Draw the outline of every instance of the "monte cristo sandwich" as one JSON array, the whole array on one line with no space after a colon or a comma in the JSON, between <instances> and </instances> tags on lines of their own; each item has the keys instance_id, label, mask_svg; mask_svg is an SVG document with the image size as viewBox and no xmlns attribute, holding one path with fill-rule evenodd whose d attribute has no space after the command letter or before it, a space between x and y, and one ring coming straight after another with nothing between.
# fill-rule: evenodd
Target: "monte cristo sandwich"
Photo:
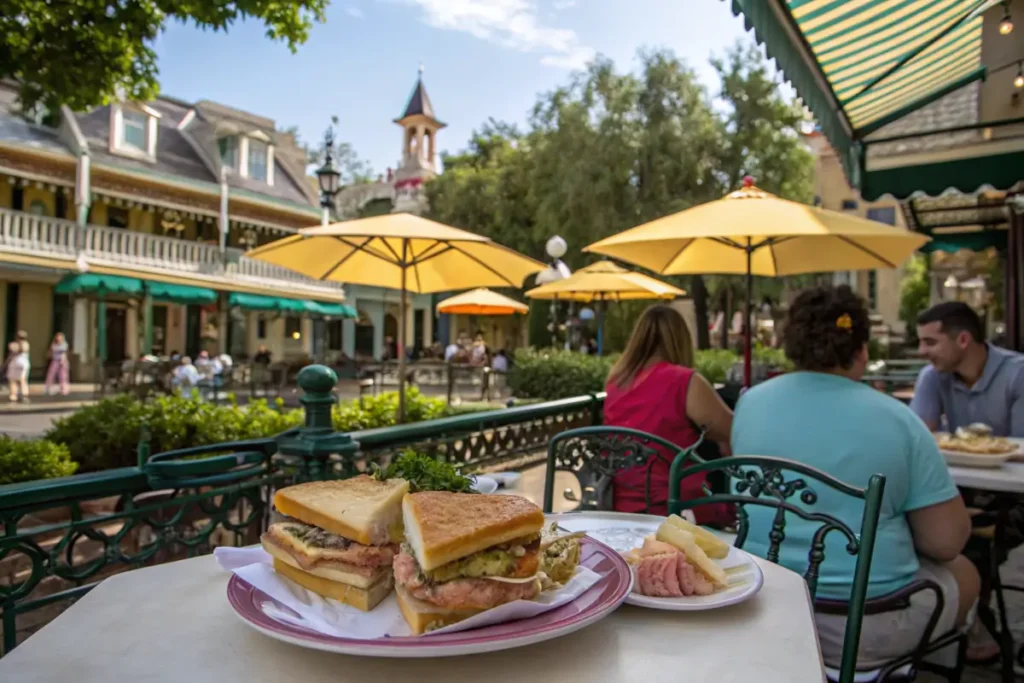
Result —
<instances>
[{"instance_id":1,"label":"monte cristo sandwich","mask_svg":"<svg viewBox=\"0 0 1024 683\"><path fill-rule=\"evenodd\" d=\"M290 519L272 524L260 539L264 548L274 558L273 565L276 572L319 595L346 603L365 611L371 610L389 594L393 585L392 561L402 539L402 500L410 487L405 479L376 480L364 474L350 479L311 482L283 488L275 492L274 505L278 512Z\"/></svg>"},{"instance_id":2,"label":"monte cristo sandwich","mask_svg":"<svg viewBox=\"0 0 1024 683\"><path fill-rule=\"evenodd\" d=\"M398 602L406 621L417 635L461 621L481 612L515 600L535 598L540 592L540 544L544 516L540 508L526 499L510 495L485 495L432 491L406 495L402 505L406 540L393 562Z\"/></svg>"}]
</instances>

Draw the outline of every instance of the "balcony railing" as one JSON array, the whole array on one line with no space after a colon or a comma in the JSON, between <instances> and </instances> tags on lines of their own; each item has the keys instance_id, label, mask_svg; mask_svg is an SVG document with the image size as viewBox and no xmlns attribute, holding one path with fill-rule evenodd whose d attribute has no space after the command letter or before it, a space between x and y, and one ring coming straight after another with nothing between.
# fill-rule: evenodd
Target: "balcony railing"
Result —
<instances>
[{"instance_id":1,"label":"balcony railing","mask_svg":"<svg viewBox=\"0 0 1024 683\"><path fill-rule=\"evenodd\" d=\"M158 271L237 281L242 280L255 285L296 288L306 291L312 296L319 294L337 295L341 289L339 285L317 281L285 268L246 257L241 249L229 248L224 259L218 246L123 229L92 225L81 228L71 221L4 209L0 209L0 251L67 258L70 266L82 255L88 263Z\"/></svg>"}]
</instances>

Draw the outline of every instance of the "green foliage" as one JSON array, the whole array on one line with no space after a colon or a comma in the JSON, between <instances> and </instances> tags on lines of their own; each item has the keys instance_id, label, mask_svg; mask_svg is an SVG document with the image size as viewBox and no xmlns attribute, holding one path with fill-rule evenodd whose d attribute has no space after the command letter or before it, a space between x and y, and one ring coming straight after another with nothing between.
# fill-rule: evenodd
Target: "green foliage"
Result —
<instances>
[{"instance_id":1,"label":"green foliage","mask_svg":"<svg viewBox=\"0 0 1024 683\"><path fill-rule=\"evenodd\" d=\"M735 363L740 362L741 358L738 354L730 350L717 349L698 350L695 359L695 369L711 383L722 383L726 381L728 371Z\"/></svg>"},{"instance_id":2,"label":"green foliage","mask_svg":"<svg viewBox=\"0 0 1024 683\"><path fill-rule=\"evenodd\" d=\"M67 417L57 420L45 437L49 441L68 446L73 460L81 464L83 472L117 467L134 466L137 462L137 446L142 437L143 427L148 427L152 453L177 449L272 436L302 423L303 417L300 409L282 412L272 407L264 400L254 400L243 409L233 405L216 405L191 396L168 395L140 401L126 395L119 395L82 408Z\"/></svg>"},{"instance_id":3,"label":"green foliage","mask_svg":"<svg viewBox=\"0 0 1024 683\"><path fill-rule=\"evenodd\" d=\"M514 363L508 376L508 382L514 396L550 400L579 396L603 391L605 382L615 358L590 356L577 352L554 349L521 349L516 351Z\"/></svg>"},{"instance_id":4,"label":"green foliage","mask_svg":"<svg viewBox=\"0 0 1024 683\"><path fill-rule=\"evenodd\" d=\"M745 175L753 175L761 188L792 200L809 201L813 194L813 159L800 140L801 108L780 90L758 50L740 44L714 64L722 81L719 107L691 68L669 51L641 52L637 73L618 73L610 61L599 58L564 85L539 97L526 130L490 120L473 135L464 153L444 156L445 173L426 184L432 218L486 235L521 252L542 258L546 239L559 233L571 246L565 260L575 269L587 263L581 247L646 221L721 197L740 186ZM609 349L621 349L632 327L634 306L611 305L607 327ZM696 302L700 344L707 342L707 293L700 276L673 281L690 291ZM548 321L531 313L531 344L550 344L550 335L541 331Z\"/></svg>"},{"instance_id":5,"label":"green foliage","mask_svg":"<svg viewBox=\"0 0 1024 683\"><path fill-rule=\"evenodd\" d=\"M72 461L68 448L61 444L55 444L45 440L33 441L16 440L4 435L0 435L0 485L67 476L72 474L78 469L78 464Z\"/></svg>"},{"instance_id":6,"label":"green foliage","mask_svg":"<svg viewBox=\"0 0 1024 683\"><path fill-rule=\"evenodd\" d=\"M57 420L46 436L47 441L67 446L73 460L81 465L83 472L135 465L137 461L137 446L142 437L143 427L148 428L152 453L236 441L270 437L302 424L304 420L302 409L282 410L280 399L275 406L264 400L255 400L241 408L234 404L218 405L200 400L195 396L167 395L140 401L126 395L119 395L82 408L71 415ZM394 425L398 401L397 393L385 393L374 397L345 401L334 407L332 416L335 429L346 432ZM443 399L425 397L414 387L407 390L407 422L414 422L445 417L449 409Z\"/></svg>"},{"instance_id":7,"label":"green foliage","mask_svg":"<svg viewBox=\"0 0 1024 683\"><path fill-rule=\"evenodd\" d=\"M75 110L84 110L107 102L121 94L129 101L148 101L158 92L155 42L170 19L219 32L243 20L260 20L265 26L268 39L284 42L292 51L307 40L313 22L324 22L327 0L205 0L201 2L179 2L172 0L78 0L74 2L42 2L38 0L5 0L0 15L0 79L10 78L19 83L22 107L30 111L39 103L53 109L63 103Z\"/></svg>"},{"instance_id":8,"label":"green foliage","mask_svg":"<svg viewBox=\"0 0 1024 683\"><path fill-rule=\"evenodd\" d=\"M774 348L755 343L752 353L752 359L754 363L781 370L791 371L795 366L786 356L783 348Z\"/></svg>"},{"instance_id":9,"label":"green foliage","mask_svg":"<svg viewBox=\"0 0 1024 683\"><path fill-rule=\"evenodd\" d=\"M418 453L410 448L394 458L384 469L375 466L372 475L376 479L383 480L399 477L409 480L411 492L428 491L472 492L472 479L461 474L460 470L452 464L435 459L423 453Z\"/></svg>"},{"instance_id":10,"label":"green foliage","mask_svg":"<svg viewBox=\"0 0 1024 683\"><path fill-rule=\"evenodd\" d=\"M332 411L332 418L334 429L340 432L348 432L392 426L397 423L398 393L390 392L341 402ZM407 387L406 392L406 422L410 423L441 418L449 415L449 409L444 399L424 396L416 387Z\"/></svg>"},{"instance_id":11,"label":"green foliage","mask_svg":"<svg viewBox=\"0 0 1024 683\"><path fill-rule=\"evenodd\" d=\"M908 341L916 341L916 322L918 315L927 308L930 298L930 290L928 266L928 255L917 254L907 263L900 288L900 298L899 317L906 323Z\"/></svg>"}]
</instances>

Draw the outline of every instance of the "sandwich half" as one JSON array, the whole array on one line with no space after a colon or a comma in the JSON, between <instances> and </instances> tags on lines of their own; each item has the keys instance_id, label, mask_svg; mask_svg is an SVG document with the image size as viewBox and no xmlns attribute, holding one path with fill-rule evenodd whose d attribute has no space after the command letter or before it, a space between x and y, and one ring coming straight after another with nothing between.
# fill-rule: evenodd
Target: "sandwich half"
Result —
<instances>
[{"instance_id":1,"label":"sandwich half","mask_svg":"<svg viewBox=\"0 0 1024 683\"><path fill-rule=\"evenodd\" d=\"M379 481L363 474L352 479L313 482L282 488L275 493L274 504L278 512L291 519L271 524L260 540L264 548L273 558L275 571L319 595L341 601L365 611L372 609L389 594L393 585L392 561L402 539L402 498L408 493L409 483L401 478Z\"/></svg>"},{"instance_id":2,"label":"sandwich half","mask_svg":"<svg viewBox=\"0 0 1024 683\"><path fill-rule=\"evenodd\" d=\"M480 612L518 599L533 599L540 591L540 533L545 519L541 509L526 499L517 496L468 494L441 492L422 492L405 496L403 506L406 540L394 561L396 593L404 617L417 635L463 620Z\"/></svg>"}]
</instances>

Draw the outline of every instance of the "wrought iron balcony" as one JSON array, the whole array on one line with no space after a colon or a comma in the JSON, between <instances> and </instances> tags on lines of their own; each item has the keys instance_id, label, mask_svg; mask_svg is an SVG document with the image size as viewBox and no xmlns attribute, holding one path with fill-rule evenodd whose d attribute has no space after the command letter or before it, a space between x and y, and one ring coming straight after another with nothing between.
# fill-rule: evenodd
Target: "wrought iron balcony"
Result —
<instances>
[{"instance_id":1,"label":"wrought iron balcony","mask_svg":"<svg viewBox=\"0 0 1024 683\"><path fill-rule=\"evenodd\" d=\"M0 209L0 252L67 260L69 270L78 270L84 258L84 265L114 266L138 271L141 278L146 272L193 276L212 285L219 280L236 282L241 281L258 286L302 291L310 296L327 296L335 300L343 290L340 285L317 281L282 267L246 257L241 249L228 248L223 256L218 246L124 229L92 225L81 228L72 221L4 209Z\"/></svg>"}]
</instances>

